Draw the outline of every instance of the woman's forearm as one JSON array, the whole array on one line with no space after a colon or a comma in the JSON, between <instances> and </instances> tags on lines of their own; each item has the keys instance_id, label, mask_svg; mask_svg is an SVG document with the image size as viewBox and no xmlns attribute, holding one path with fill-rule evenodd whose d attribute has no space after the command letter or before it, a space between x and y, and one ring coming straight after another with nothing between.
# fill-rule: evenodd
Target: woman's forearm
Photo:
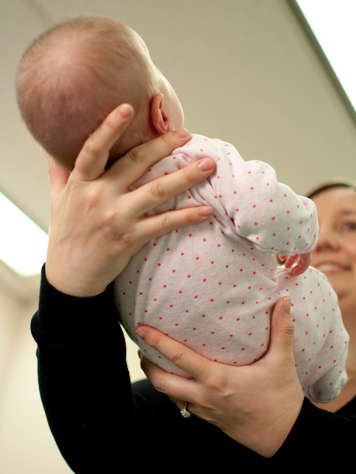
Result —
<instances>
[{"instance_id":1,"label":"woman's forearm","mask_svg":"<svg viewBox=\"0 0 356 474\"><path fill-rule=\"evenodd\" d=\"M125 342L118 320L118 315L113 303L110 286L104 293L92 298L76 298L59 292L48 284L43 273L39 308L32 321L32 334L38 345L38 377L41 396L50 428L63 456L74 472L92 472L87 469L102 465L104 453L107 461L118 451L114 444L112 433L119 431L129 438L134 418L134 403L128 371L125 359Z\"/></svg>"}]
</instances>

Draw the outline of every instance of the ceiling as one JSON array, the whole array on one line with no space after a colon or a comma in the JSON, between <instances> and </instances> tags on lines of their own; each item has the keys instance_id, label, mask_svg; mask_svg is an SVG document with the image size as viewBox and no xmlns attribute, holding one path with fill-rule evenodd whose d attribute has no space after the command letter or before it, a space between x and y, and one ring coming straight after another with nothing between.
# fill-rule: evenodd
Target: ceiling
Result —
<instances>
[{"instance_id":1,"label":"ceiling","mask_svg":"<svg viewBox=\"0 0 356 474\"><path fill-rule=\"evenodd\" d=\"M1 104L1 135L2 153L0 179L0 190L7 195L46 230L49 222L49 192L46 163L42 151L29 135L21 120L17 109L13 86L16 67L23 50L33 38L55 22L72 16L83 15L109 16L128 23L142 35L150 49L154 60L176 88L185 109L186 127L192 131L232 141L246 159L259 159L270 162L277 170L279 178L302 193L320 181L336 176L356 177L356 135L355 122L294 12L287 0L123 0L63 0L57 1L35 0L1 0L0 36L2 47Z\"/></svg>"}]
</instances>

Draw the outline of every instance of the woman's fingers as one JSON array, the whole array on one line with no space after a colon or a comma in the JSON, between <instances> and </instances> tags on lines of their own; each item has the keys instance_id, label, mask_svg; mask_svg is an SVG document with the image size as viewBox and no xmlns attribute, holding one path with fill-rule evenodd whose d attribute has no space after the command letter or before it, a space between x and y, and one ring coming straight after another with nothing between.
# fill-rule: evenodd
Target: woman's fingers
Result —
<instances>
[{"instance_id":1,"label":"woman's fingers","mask_svg":"<svg viewBox=\"0 0 356 474\"><path fill-rule=\"evenodd\" d=\"M100 126L86 141L82 149L77 158L72 175L73 179L78 179L88 181L94 180L103 174L107 163L110 150L114 144L124 132L131 121L134 114L133 108L128 104L121 104L109 114Z\"/></svg>"},{"instance_id":2,"label":"woman's fingers","mask_svg":"<svg viewBox=\"0 0 356 474\"><path fill-rule=\"evenodd\" d=\"M202 379L209 374L212 362L190 349L185 345L165 335L159 331L149 326L139 325L136 329L136 334L144 340L148 344L155 349L172 362L195 379L198 380ZM177 398L181 398L178 395Z\"/></svg>"},{"instance_id":3,"label":"woman's fingers","mask_svg":"<svg viewBox=\"0 0 356 474\"><path fill-rule=\"evenodd\" d=\"M191 379L185 378L165 371L154 364L144 357L141 357L141 367L151 382L157 390L163 393L168 394L170 398L177 400L192 401L198 388L197 384Z\"/></svg>"},{"instance_id":4,"label":"woman's fingers","mask_svg":"<svg viewBox=\"0 0 356 474\"><path fill-rule=\"evenodd\" d=\"M130 244L130 248L126 248L126 254L136 254L149 240L160 237L160 236L172 231L178 231L178 229L188 226L201 223L212 215L213 209L209 206L198 206L190 208L186 208L173 211L169 211L148 217L144 217L138 220L129 234L125 234L124 243ZM121 232L118 230L117 235Z\"/></svg>"},{"instance_id":5,"label":"woman's fingers","mask_svg":"<svg viewBox=\"0 0 356 474\"><path fill-rule=\"evenodd\" d=\"M270 347L267 356L275 356L280 359L294 361L293 348L293 344L294 326L290 312L291 302L290 297L284 297L277 302L274 308L272 316L272 323Z\"/></svg>"},{"instance_id":6,"label":"woman's fingers","mask_svg":"<svg viewBox=\"0 0 356 474\"><path fill-rule=\"evenodd\" d=\"M114 163L108 172L108 177L112 176L116 180L121 191L126 191L131 184L143 175L148 168L161 159L171 154L173 150L181 146L189 140L191 136L185 129L175 132L170 132L150 141L136 147L132 149Z\"/></svg>"},{"instance_id":7,"label":"woman's fingers","mask_svg":"<svg viewBox=\"0 0 356 474\"><path fill-rule=\"evenodd\" d=\"M165 202L169 199L183 192L206 179L215 169L215 162L210 158L206 157L179 170L166 176L158 178L138 188L132 192L135 198L132 203L132 210L135 215L141 215Z\"/></svg>"},{"instance_id":8,"label":"woman's fingers","mask_svg":"<svg viewBox=\"0 0 356 474\"><path fill-rule=\"evenodd\" d=\"M137 230L139 233L139 241L142 245L152 239L160 236L172 231L188 226L201 223L212 215L213 209L209 206L196 206L198 207L186 208L167 212L149 217L142 218L137 226Z\"/></svg>"}]
</instances>

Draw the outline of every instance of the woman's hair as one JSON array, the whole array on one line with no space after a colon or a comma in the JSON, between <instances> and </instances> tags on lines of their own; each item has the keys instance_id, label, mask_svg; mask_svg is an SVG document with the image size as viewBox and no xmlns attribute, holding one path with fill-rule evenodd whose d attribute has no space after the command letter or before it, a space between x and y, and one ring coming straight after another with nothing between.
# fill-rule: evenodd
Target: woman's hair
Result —
<instances>
[{"instance_id":1,"label":"woman's hair","mask_svg":"<svg viewBox=\"0 0 356 474\"><path fill-rule=\"evenodd\" d=\"M320 184L314 188L309 191L306 195L307 197L312 199L314 197L318 194L328 189L342 187L352 189L356 191L356 180L340 177L341 178L336 178L325 182Z\"/></svg>"}]
</instances>

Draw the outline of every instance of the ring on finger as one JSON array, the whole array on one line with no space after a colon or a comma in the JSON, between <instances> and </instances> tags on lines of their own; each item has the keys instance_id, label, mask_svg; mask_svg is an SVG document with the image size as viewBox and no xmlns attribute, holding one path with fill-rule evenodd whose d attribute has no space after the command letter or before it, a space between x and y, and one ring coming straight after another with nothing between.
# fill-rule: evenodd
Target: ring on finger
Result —
<instances>
[{"instance_id":1,"label":"ring on finger","mask_svg":"<svg viewBox=\"0 0 356 474\"><path fill-rule=\"evenodd\" d=\"M188 418L192 415L191 414L188 409L188 402L184 402L183 408L180 411L181 414L183 418Z\"/></svg>"}]
</instances>

